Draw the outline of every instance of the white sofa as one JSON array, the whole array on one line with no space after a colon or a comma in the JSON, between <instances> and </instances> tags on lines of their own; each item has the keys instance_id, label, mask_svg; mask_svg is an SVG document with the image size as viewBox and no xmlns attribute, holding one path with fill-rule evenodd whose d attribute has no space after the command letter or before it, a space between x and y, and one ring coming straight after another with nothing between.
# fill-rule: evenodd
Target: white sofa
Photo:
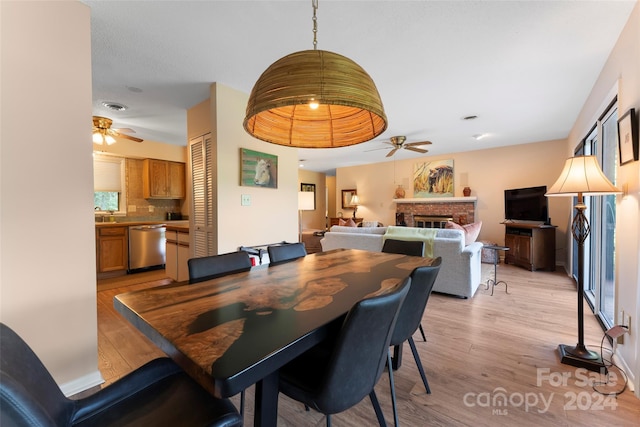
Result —
<instances>
[{"instance_id":1,"label":"white sofa","mask_svg":"<svg viewBox=\"0 0 640 427\"><path fill-rule=\"evenodd\" d=\"M433 289L434 292L444 293L466 298L474 295L480 283L481 277L481 250L483 246L481 242L475 242L465 246L464 231L452 229L438 229L433 246L433 257L442 257L442 265ZM333 226L324 236L320 242L324 251L340 248L359 249L381 252L386 231L386 227L353 227Z\"/></svg>"}]
</instances>

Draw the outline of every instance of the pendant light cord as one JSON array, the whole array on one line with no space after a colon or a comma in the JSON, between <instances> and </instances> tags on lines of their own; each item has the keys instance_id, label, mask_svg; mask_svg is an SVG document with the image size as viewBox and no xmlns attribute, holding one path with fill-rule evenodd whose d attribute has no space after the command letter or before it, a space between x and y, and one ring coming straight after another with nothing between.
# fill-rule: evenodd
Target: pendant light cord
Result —
<instances>
[{"instance_id":1,"label":"pendant light cord","mask_svg":"<svg viewBox=\"0 0 640 427\"><path fill-rule=\"evenodd\" d=\"M313 14L313 19L312 17L313 25L313 46L314 50L317 50L317 19L316 14L318 7L318 0L312 0Z\"/></svg>"}]
</instances>

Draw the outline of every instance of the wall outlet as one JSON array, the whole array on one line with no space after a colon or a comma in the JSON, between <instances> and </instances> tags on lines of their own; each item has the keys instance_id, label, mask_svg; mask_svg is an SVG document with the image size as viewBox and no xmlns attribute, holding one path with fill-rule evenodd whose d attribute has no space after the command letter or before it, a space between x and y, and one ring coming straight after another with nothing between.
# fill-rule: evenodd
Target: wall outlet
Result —
<instances>
[{"instance_id":1,"label":"wall outlet","mask_svg":"<svg viewBox=\"0 0 640 427\"><path fill-rule=\"evenodd\" d=\"M250 206L251 204L251 197L250 195L242 194L241 197L241 205L244 206Z\"/></svg>"}]
</instances>

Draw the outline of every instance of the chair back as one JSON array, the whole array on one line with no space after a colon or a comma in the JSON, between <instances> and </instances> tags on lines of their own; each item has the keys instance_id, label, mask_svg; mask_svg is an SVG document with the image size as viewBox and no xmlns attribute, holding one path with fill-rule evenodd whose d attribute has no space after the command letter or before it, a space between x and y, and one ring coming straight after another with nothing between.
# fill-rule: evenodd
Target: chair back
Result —
<instances>
[{"instance_id":1,"label":"chair back","mask_svg":"<svg viewBox=\"0 0 640 427\"><path fill-rule=\"evenodd\" d=\"M251 270L251 261L247 252L243 251L239 251L229 253L204 257L188 259L189 283L196 283L239 272Z\"/></svg>"},{"instance_id":2,"label":"chair back","mask_svg":"<svg viewBox=\"0 0 640 427\"><path fill-rule=\"evenodd\" d=\"M300 242L296 243L284 243L280 245L271 245L267 247L267 249L270 261L270 265L276 265L291 261L306 256L307 254L304 244Z\"/></svg>"},{"instance_id":3,"label":"chair back","mask_svg":"<svg viewBox=\"0 0 640 427\"><path fill-rule=\"evenodd\" d=\"M414 270L411 275L411 285L407 297L402 305L400 309L391 339L392 346L401 344L409 338L418 329L430 295L440 269L442 258L438 256L434 261L431 266L419 267Z\"/></svg>"},{"instance_id":4,"label":"chair back","mask_svg":"<svg viewBox=\"0 0 640 427\"><path fill-rule=\"evenodd\" d=\"M49 372L31 348L10 328L0 322L0 426L19 426L34 425L55 427L69 424L73 411L73 402L65 397Z\"/></svg>"},{"instance_id":5,"label":"chair back","mask_svg":"<svg viewBox=\"0 0 640 427\"><path fill-rule=\"evenodd\" d=\"M409 290L411 279L408 277L384 294L364 299L355 304L347 314L334 345L316 402L319 410L326 414L338 413L351 407L370 394L383 372L391 336L399 309Z\"/></svg>"},{"instance_id":6,"label":"chair back","mask_svg":"<svg viewBox=\"0 0 640 427\"><path fill-rule=\"evenodd\" d=\"M423 256L424 250L424 241L408 241L393 239L386 239L383 245L382 252L400 254L414 256Z\"/></svg>"}]
</instances>

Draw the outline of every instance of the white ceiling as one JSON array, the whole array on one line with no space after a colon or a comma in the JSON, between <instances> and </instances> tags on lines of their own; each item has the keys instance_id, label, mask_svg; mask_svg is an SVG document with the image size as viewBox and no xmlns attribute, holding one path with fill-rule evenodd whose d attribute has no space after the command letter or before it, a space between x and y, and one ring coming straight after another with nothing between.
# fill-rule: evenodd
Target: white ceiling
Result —
<instances>
[{"instance_id":1,"label":"white ceiling","mask_svg":"<svg viewBox=\"0 0 640 427\"><path fill-rule=\"evenodd\" d=\"M382 97L389 123L387 131L379 139L351 147L335 149L300 149L299 155L308 170L329 171L338 167L384 161L388 149L381 141L395 135L407 135L407 142L431 140L430 155L566 138L575 120L637 0L565 1L351 1L319 0L317 47L350 57L371 75ZM261 73L274 61L292 52L313 48L311 0L277 1L86 1L91 10L93 89L93 114L113 118L115 128L132 128L140 138L180 145L186 145L186 110L208 98L210 83L218 82L248 94ZM114 112L100 105L104 100L128 105L127 111ZM401 149L393 158L404 159L424 155ZM471 136L483 133L490 135L478 142ZM462 117L476 115L476 120L464 121Z\"/></svg>"}]
</instances>

